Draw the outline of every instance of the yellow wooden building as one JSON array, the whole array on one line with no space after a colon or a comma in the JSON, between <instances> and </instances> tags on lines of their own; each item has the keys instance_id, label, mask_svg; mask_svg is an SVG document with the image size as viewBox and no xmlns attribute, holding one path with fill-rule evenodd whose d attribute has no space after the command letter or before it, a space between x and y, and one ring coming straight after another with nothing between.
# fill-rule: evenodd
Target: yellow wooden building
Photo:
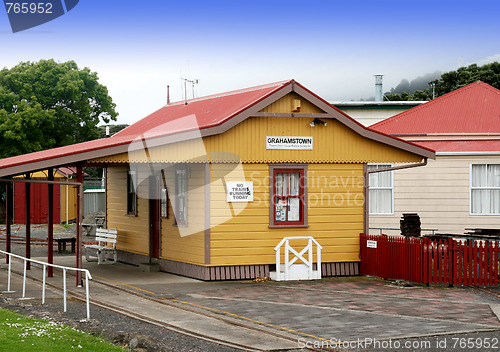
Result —
<instances>
[{"instance_id":1,"label":"yellow wooden building","mask_svg":"<svg viewBox=\"0 0 500 352\"><path fill-rule=\"evenodd\" d=\"M359 234L367 230L367 211L366 207L368 163L406 163L415 167L435 155L433 151L371 130L364 127L295 81L291 80L167 105L110 138L69 147L53 155L59 162L70 161L107 166L107 227L118 229L119 260L136 264L153 261L160 265L161 270L206 280L251 278L269 275L276 262L274 247L286 236L312 236L322 247L323 276L352 275L359 273ZM22 169L12 166L10 171L2 171L6 166L0 163L0 174ZM28 161L35 164L37 157Z\"/></svg>"}]
</instances>

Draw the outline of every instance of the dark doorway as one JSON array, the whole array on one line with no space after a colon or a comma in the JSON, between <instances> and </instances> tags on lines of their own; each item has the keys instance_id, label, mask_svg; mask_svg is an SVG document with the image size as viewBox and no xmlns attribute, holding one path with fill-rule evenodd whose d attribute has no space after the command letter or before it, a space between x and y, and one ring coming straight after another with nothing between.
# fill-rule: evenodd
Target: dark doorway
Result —
<instances>
[{"instance_id":1,"label":"dark doorway","mask_svg":"<svg viewBox=\"0 0 500 352\"><path fill-rule=\"evenodd\" d=\"M149 177L149 198L150 236L150 240L149 253L150 257L155 258L160 258L161 234L161 202L160 198L161 186L161 176L154 175Z\"/></svg>"}]
</instances>

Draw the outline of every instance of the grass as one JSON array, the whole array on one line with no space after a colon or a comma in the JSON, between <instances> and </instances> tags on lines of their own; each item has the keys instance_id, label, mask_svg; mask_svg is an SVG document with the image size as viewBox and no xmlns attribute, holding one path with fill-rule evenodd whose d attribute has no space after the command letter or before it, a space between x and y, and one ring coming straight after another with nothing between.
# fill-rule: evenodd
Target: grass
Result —
<instances>
[{"instance_id":1,"label":"grass","mask_svg":"<svg viewBox=\"0 0 500 352\"><path fill-rule=\"evenodd\" d=\"M42 319L32 319L11 311L10 310L0 309L0 351L17 352L33 351L40 352L65 352L73 350L77 351L122 352L125 350L102 339L84 332L57 323Z\"/></svg>"}]
</instances>

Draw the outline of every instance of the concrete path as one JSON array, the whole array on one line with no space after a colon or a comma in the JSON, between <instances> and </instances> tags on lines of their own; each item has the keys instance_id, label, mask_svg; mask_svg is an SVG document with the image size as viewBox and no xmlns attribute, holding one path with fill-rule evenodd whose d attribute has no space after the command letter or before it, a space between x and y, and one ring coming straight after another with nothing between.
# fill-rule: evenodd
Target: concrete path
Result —
<instances>
[{"instance_id":1,"label":"concrete path","mask_svg":"<svg viewBox=\"0 0 500 352\"><path fill-rule=\"evenodd\" d=\"M500 330L499 312L500 298L480 293L468 288L426 287L402 287L393 285L387 281L364 277L327 279L311 282L274 282L256 283L249 281L217 282L205 282L164 273L154 273L142 272L136 267L119 263L114 265L99 265L83 261L84 267L89 269L96 282L103 282L168 302L168 306L125 293L117 295L94 283L90 283L91 297L106 300L113 294L112 304L125 308L133 314L145 316L200 335L211 336L240 344L262 349L288 349L300 347L300 341L324 341L331 340L352 341L358 339L393 339L431 336L467 332ZM75 257L56 257L56 263L74 266ZM0 270L0 291L6 290L5 270ZM263 331L249 330L237 324L251 324ZM282 334L292 339L281 339L271 334ZM68 283L74 287L74 280L69 278ZM197 311L207 314L199 315Z\"/></svg>"}]
</instances>

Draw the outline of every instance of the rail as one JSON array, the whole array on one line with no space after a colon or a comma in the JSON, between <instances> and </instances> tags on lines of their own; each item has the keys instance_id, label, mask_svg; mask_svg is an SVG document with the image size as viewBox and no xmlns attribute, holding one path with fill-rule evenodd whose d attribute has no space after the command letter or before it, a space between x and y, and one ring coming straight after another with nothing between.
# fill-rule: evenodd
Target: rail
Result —
<instances>
[{"instance_id":1,"label":"rail","mask_svg":"<svg viewBox=\"0 0 500 352\"><path fill-rule=\"evenodd\" d=\"M66 273L67 270L79 271L85 273L86 304L87 319L90 319L89 285L89 280L93 280L90 273L87 269L82 269L62 266L39 261L34 259L30 259L11 253L0 250L0 252L8 256L8 273L7 292L11 292L11 277L12 257L18 258L22 260L24 268L23 273L23 277L22 298L25 298L26 290L27 266L27 262L36 263L43 266L42 304L46 303L45 302L46 272L46 267L49 266L56 268L62 269L63 275L63 296L64 312L68 311L67 310L67 296Z\"/></svg>"},{"instance_id":2,"label":"rail","mask_svg":"<svg viewBox=\"0 0 500 352\"><path fill-rule=\"evenodd\" d=\"M398 228L380 227L369 227L370 230L379 230L379 234L382 235L384 230L388 230L399 231L402 229ZM421 231L432 231L432 235L434 235L437 230L438 232L438 229L431 229L421 228Z\"/></svg>"},{"instance_id":3,"label":"rail","mask_svg":"<svg viewBox=\"0 0 500 352\"><path fill-rule=\"evenodd\" d=\"M321 252L322 246L311 236L295 236L291 237L284 237L274 249L276 252L276 271L278 280L280 280L281 264L281 247L285 244L284 261L284 280L290 280L290 268L299 258L308 268L308 275L309 279L313 279L313 251L312 244L314 243L317 247L317 277L321 279ZM297 240L299 239L308 239L308 244L299 253L289 244L290 240ZM302 256L308 251L308 261ZM290 252L296 255L290 261Z\"/></svg>"}]
</instances>

